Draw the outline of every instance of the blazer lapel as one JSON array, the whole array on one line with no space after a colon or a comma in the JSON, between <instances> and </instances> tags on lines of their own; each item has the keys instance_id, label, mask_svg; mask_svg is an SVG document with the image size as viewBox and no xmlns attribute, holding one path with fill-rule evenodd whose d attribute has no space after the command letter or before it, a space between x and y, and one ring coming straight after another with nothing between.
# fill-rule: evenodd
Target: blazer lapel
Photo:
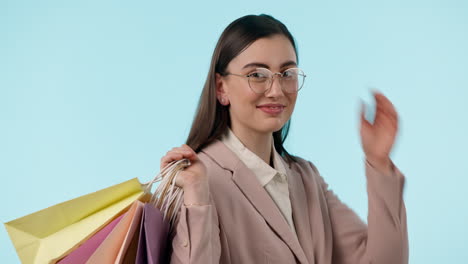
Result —
<instances>
[{"instance_id":1,"label":"blazer lapel","mask_svg":"<svg viewBox=\"0 0 468 264\"><path fill-rule=\"evenodd\" d=\"M302 179L301 175L297 171L290 169L289 165L285 164L288 179L289 193L291 204L292 209L293 219L295 226L297 235L303 250L307 256L308 259L314 263L314 251L312 238L311 223L309 218L307 198Z\"/></svg>"},{"instance_id":2,"label":"blazer lapel","mask_svg":"<svg viewBox=\"0 0 468 264\"><path fill-rule=\"evenodd\" d=\"M221 141L217 140L210 145L206 147L203 151L214 159L223 167L232 171L233 173L232 179L246 197L280 238L285 242L295 255L298 260L302 263L308 263L306 256L298 241L295 237L287 222L272 199L266 191L260 184L251 170L247 168L245 164L226 146Z\"/></svg>"}]
</instances>

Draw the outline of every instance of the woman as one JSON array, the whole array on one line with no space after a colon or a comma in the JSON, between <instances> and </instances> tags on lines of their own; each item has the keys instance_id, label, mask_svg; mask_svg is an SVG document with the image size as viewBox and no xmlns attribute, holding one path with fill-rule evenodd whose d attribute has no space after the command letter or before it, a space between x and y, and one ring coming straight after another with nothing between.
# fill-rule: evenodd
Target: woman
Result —
<instances>
[{"instance_id":1,"label":"woman","mask_svg":"<svg viewBox=\"0 0 468 264\"><path fill-rule=\"evenodd\" d=\"M294 39L286 27L279 21L268 15L252 15L238 18L224 30L215 48L208 75L190 133L186 143L169 151L161 160L161 168L174 160L189 159L192 164L180 174L176 184L184 190L184 204L181 208L173 235L171 263L408 263L408 251L405 208L402 197L404 177L388 158L396 137L398 123L397 114L390 101L380 93L374 94L377 104L376 118L373 124L369 123L361 113L361 140L366 159L365 163L369 204L368 226L334 195L312 163L299 157L290 155L283 146L299 90L302 86L305 75L298 67L298 57Z\"/></svg>"}]
</instances>

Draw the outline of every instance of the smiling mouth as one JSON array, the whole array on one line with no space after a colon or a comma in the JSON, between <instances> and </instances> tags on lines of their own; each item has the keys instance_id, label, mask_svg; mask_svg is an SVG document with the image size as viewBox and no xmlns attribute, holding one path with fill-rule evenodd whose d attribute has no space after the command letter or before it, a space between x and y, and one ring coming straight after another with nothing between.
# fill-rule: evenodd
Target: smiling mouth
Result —
<instances>
[{"instance_id":1,"label":"smiling mouth","mask_svg":"<svg viewBox=\"0 0 468 264\"><path fill-rule=\"evenodd\" d=\"M266 113L271 114L278 114L282 112L284 112L283 111L285 107L283 106L258 106L260 107L256 107Z\"/></svg>"},{"instance_id":2,"label":"smiling mouth","mask_svg":"<svg viewBox=\"0 0 468 264\"><path fill-rule=\"evenodd\" d=\"M260 106L256 108L264 108L277 109L284 108L284 106Z\"/></svg>"}]
</instances>

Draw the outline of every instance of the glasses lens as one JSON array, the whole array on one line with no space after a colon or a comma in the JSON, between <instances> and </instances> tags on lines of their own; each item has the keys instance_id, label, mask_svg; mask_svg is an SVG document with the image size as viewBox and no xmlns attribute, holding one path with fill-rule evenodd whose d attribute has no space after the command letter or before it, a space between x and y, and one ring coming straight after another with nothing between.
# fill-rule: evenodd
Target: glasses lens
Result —
<instances>
[{"instance_id":1,"label":"glasses lens","mask_svg":"<svg viewBox=\"0 0 468 264\"><path fill-rule=\"evenodd\" d=\"M292 68L283 72L281 80L282 82L282 86L285 92L289 93L293 93L296 92L302 88L304 82L304 78L305 76L301 69L296 68Z\"/></svg>"},{"instance_id":2,"label":"glasses lens","mask_svg":"<svg viewBox=\"0 0 468 264\"><path fill-rule=\"evenodd\" d=\"M263 93L266 89L270 88L267 86L269 86L272 74L269 70L260 68L258 68L253 72L248 75L249 79L249 84L252 90L257 93Z\"/></svg>"}]
</instances>

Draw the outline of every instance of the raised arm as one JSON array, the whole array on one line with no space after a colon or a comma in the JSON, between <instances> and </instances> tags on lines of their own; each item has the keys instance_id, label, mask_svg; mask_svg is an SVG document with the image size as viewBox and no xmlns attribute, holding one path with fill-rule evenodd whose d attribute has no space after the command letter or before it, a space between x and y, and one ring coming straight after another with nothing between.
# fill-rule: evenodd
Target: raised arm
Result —
<instances>
[{"instance_id":1,"label":"raised arm","mask_svg":"<svg viewBox=\"0 0 468 264\"><path fill-rule=\"evenodd\" d=\"M170 263L185 264L189 263L194 264L200 263L204 264L219 263L221 250L220 249L219 226L216 209L210 195L208 179L205 166L194 151L188 146L184 144L180 147L174 148L165 155L161 160L161 168L163 168L172 161L186 158L191 161L191 165L179 173L178 177L176 180L176 185L184 190L184 203L181 207L177 215L171 235L172 241L172 250Z\"/></svg>"},{"instance_id":2,"label":"raised arm","mask_svg":"<svg viewBox=\"0 0 468 264\"><path fill-rule=\"evenodd\" d=\"M365 119L363 106L361 113L361 119L360 130L361 142L366 159L365 169L367 182L368 204L368 225L364 224L354 212L341 202L332 191L328 190L328 186L321 177L322 187L326 196L333 230L334 246L333 263L362 263L399 264L408 262L408 243L406 213L403 198L404 177L394 165L389 156L395 141L398 130L398 115L395 108L388 98L379 92L375 91L374 96L376 103L375 119L372 123Z\"/></svg>"},{"instance_id":3,"label":"raised arm","mask_svg":"<svg viewBox=\"0 0 468 264\"><path fill-rule=\"evenodd\" d=\"M367 225L360 219L356 213L343 203L339 199L328 187L322 177L320 177L321 185L325 194L332 226L333 240L333 264L368 264L372 263L387 264L404 264L408 263L408 241L406 215L405 207L402 196L404 183L404 177L399 170L395 167L392 173L386 174L376 169L366 162L366 170L368 201L368 212Z\"/></svg>"}]
</instances>

